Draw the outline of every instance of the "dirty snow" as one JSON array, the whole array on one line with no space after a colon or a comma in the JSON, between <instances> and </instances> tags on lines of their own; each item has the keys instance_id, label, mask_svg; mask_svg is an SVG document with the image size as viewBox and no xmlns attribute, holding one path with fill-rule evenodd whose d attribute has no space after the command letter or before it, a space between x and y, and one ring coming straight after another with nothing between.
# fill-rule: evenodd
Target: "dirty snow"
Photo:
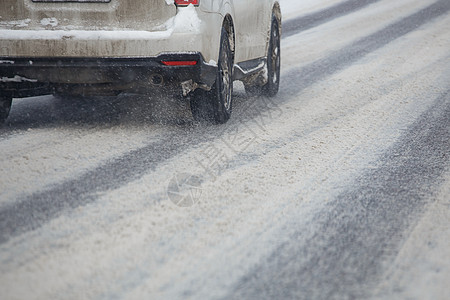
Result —
<instances>
[{"instance_id":1,"label":"dirty snow","mask_svg":"<svg viewBox=\"0 0 450 300\"><path fill-rule=\"evenodd\" d=\"M13 76L15 77L0 77L0 82L37 82L37 80L35 79L31 79L17 75ZM14 63L13 61L12 63Z\"/></svg>"},{"instance_id":2,"label":"dirty snow","mask_svg":"<svg viewBox=\"0 0 450 300\"><path fill-rule=\"evenodd\" d=\"M160 31L141 31L119 30L112 31L110 30L98 30L94 31L74 30L67 31L65 30L13 30L15 31L7 30L0 30L0 37L3 39L17 39L17 38L30 40L37 39L57 40L65 38L75 39L90 40L108 39L109 40L128 40L151 39L158 39L170 37L172 30Z\"/></svg>"},{"instance_id":3,"label":"dirty snow","mask_svg":"<svg viewBox=\"0 0 450 300\"><path fill-rule=\"evenodd\" d=\"M58 20L56 18L52 17L50 18L43 18L40 22L41 25L44 26L49 26L54 27L58 25Z\"/></svg>"},{"instance_id":4,"label":"dirty snow","mask_svg":"<svg viewBox=\"0 0 450 300\"><path fill-rule=\"evenodd\" d=\"M0 28L3 27L19 27L17 28L24 27L28 27L30 22L31 22L31 19L27 18L27 19L11 21L0 21Z\"/></svg>"},{"instance_id":5,"label":"dirty snow","mask_svg":"<svg viewBox=\"0 0 450 300\"><path fill-rule=\"evenodd\" d=\"M198 32L201 28L202 23L200 19L197 14L196 8L191 4L186 7L178 8L178 14L174 17L173 22L173 28L174 32Z\"/></svg>"}]
</instances>

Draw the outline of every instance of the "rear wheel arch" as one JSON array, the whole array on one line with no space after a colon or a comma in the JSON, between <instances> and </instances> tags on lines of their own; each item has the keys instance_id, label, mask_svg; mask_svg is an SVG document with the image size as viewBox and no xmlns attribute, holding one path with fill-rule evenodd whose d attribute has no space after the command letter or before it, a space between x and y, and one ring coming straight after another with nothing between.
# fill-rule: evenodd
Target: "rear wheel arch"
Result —
<instances>
[{"instance_id":1,"label":"rear wheel arch","mask_svg":"<svg viewBox=\"0 0 450 300\"><path fill-rule=\"evenodd\" d=\"M282 17L280 5L278 2L275 2L272 9L272 17L274 17L277 19L279 28L278 27L279 33L280 37L281 36L282 30Z\"/></svg>"},{"instance_id":2,"label":"rear wheel arch","mask_svg":"<svg viewBox=\"0 0 450 300\"><path fill-rule=\"evenodd\" d=\"M277 16L277 6L275 6L271 14L271 26L268 35L269 37L266 49L267 52L265 68L264 67L265 72L259 72L258 77L250 77L250 80L243 80L245 88L248 94L253 95L265 95L272 97L278 93L280 80L280 50L281 28L281 15Z\"/></svg>"}]
</instances>

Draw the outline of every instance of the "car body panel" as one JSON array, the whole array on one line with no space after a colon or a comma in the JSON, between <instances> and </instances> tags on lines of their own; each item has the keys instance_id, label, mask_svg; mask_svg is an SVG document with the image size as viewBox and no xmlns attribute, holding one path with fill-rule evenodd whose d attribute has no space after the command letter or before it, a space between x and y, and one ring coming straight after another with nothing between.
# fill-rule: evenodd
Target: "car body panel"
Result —
<instances>
[{"instance_id":1,"label":"car body panel","mask_svg":"<svg viewBox=\"0 0 450 300\"><path fill-rule=\"evenodd\" d=\"M135 0L131 1L117 0L112 0L107 3L73 2L33 2L33 0L2 0L0 3L0 21L1 27L11 25L32 30L38 29L59 30L70 30L74 29L95 30L106 30L123 29L127 28L133 30L152 30L157 26L162 24L176 14L176 8L174 4L168 5L165 0ZM21 20L24 22L16 23Z\"/></svg>"}]
</instances>

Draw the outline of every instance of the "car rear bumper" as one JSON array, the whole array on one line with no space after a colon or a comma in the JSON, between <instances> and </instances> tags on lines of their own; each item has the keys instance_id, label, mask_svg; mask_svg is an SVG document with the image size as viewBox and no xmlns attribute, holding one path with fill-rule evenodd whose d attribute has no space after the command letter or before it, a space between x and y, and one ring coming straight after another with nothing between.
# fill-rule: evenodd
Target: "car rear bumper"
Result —
<instances>
[{"instance_id":1,"label":"car rear bumper","mask_svg":"<svg viewBox=\"0 0 450 300\"><path fill-rule=\"evenodd\" d=\"M63 86L77 85L92 86L107 86L111 89L124 90L173 85L180 87L180 83L191 80L200 85L211 87L214 83L217 66L206 63L201 53L196 52L188 53L165 53L151 57L130 57L126 58L118 57L81 58L77 57L0 57L0 93L13 95L13 97L24 97L47 93L46 89L50 90ZM189 65L167 65L163 62L189 62Z\"/></svg>"}]
</instances>

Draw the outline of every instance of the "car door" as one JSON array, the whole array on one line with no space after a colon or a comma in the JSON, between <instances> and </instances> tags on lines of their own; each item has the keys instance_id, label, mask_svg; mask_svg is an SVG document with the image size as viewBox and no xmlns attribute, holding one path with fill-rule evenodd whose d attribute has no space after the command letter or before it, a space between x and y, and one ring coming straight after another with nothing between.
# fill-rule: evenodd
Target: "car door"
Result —
<instances>
[{"instance_id":1,"label":"car door","mask_svg":"<svg viewBox=\"0 0 450 300\"><path fill-rule=\"evenodd\" d=\"M270 8L269 8L271 0L248 0L249 12L249 28L251 36L250 40L251 42L250 51L249 55L251 59L259 58L265 56L266 56L267 32L267 19L271 17L267 14L269 14Z\"/></svg>"},{"instance_id":2,"label":"car door","mask_svg":"<svg viewBox=\"0 0 450 300\"><path fill-rule=\"evenodd\" d=\"M251 59L252 55L252 42L254 30L254 18L255 18L253 10L249 4L254 0L233 0L232 4L234 11L234 20L235 32L236 44L235 59L235 63L245 61Z\"/></svg>"},{"instance_id":3,"label":"car door","mask_svg":"<svg viewBox=\"0 0 450 300\"><path fill-rule=\"evenodd\" d=\"M235 19L236 33L236 61L239 62L258 58L266 56L267 32L267 18L271 18L268 15L268 8L270 5L271 0L234 0Z\"/></svg>"}]
</instances>

